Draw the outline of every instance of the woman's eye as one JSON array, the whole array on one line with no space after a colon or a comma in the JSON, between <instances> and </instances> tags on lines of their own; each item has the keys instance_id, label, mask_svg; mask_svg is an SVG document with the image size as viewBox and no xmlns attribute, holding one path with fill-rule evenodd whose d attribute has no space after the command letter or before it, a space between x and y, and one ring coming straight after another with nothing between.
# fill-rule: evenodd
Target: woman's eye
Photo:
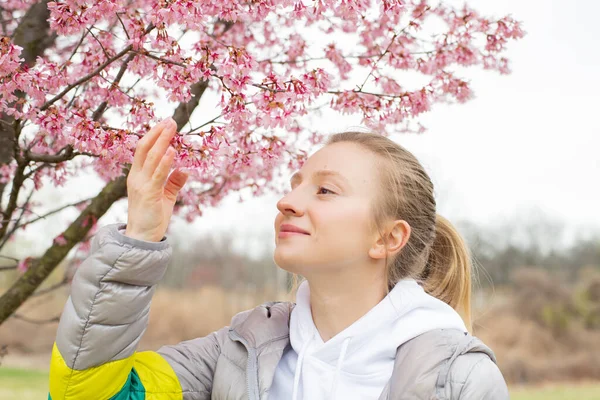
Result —
<instances>
[{"instance_id":1,"label":"woman's eye","mask_svg":"<svg viewBox=\"0 0 600 400\"><path fill-rule=\"evenodd\" d=\"M334 192L324 187L319 187L318 194L335 194Z\"/></svg>"}]
</instances>

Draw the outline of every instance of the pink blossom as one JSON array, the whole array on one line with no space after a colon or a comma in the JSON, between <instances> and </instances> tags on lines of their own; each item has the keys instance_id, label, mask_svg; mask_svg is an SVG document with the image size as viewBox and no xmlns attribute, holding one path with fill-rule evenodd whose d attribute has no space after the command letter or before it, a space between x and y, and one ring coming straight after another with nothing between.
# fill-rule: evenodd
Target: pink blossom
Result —
<instances>
[{"instance_id":1,"label":"pink blossom","mask_svg":"<svg viewBox=\"0 0 600 400\"><path fill-rule=\"evenodd\" d=\"M53 242L54 242L54 244L61 246L63 246L67 244L67 241L63 234L60 235L56 237L55 238Z\"/></svg>"},{"instance_id":2,"label":"pink blossom","mask_svg":"<svg viewBox=\"0 0 600 400\"><path fill-rule=\"evenodd\" d=\"M17 271L21 272L19 273L24 273L28 270L31 265L32 260L33 262L33 257L27 257L21 260L20 260L17 266Z\"/></svg>"},{"instance_id":3,"label":"pink blossom","mask_svg":"<svg viewBox=\"0 0 600 400\"><path fill-rule=\"evenodd\" d=\"M510 16L492 19L469 7L418 0L314 0L192 1L122 0L56 0L48 3L50 28L59 37L31 66L22 64L22 50L10 40L20 18L34 0L5 0L3 15L7 15L6 38L0 38L0 111L21 120L28 127L19 145L39 155L54 155L67 148L87 154L41 168L30 177L36 191L48 183L60 187L81 171L94 171L106 181L122 176L124 164L131 163L137 142L155 123L192 99L191 86L201 81L207 86L200 102L209 115L194 115L171 144L177 151L175 166L189 171L192 184L183 189L177 211L191 221L207 207L216 205L228 194L249 187L254 194L276 189L282 171L302 165L310 146L322 142L324 133L309 120L324 105L342 114L358 114L366 126L382 133L424 131L418 120L422 113L435 109L437 102L465 102L474 96L467 79L455 73L477 68L509 73L509 62L505 53L510 44L524 35L521 24ZM399 71L426 75L428 82L419 86L400 78ZM0 183L11 182L17 164L0 165ZM443 21L432 25L435 32L425 32L429 21ZM31 169L43 164L31 162Z\"/></svg>"}]
</instances>

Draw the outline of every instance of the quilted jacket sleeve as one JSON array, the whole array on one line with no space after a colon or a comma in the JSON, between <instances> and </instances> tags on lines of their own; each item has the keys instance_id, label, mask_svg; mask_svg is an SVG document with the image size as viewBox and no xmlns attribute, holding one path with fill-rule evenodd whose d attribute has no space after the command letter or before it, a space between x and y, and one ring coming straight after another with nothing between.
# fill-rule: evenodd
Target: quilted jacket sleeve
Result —
<instances>
[{"instance_id":1,"label":"quilted jacket sleeve","mask_svg":"<svg viewBox=\"0 0 600 400\"><path fill-rule=\"evenodd\" d=\"M156 285L165 273L172 251L165 237L161 242L147 242L126 237L123 233L126 226L122 223L102 227L93 238L91 253L79 268L73 280L71 294L63 310L51 359L50 374L50 399L58 400L91 399L132 400L140 399L165 400L169 399L202 400L210 398L212 376L219 353L219 331L200 339L162 348L157 352L137 352L136 348L147 326L151 300Z\"/></svg>"},{"instance_id":2,"label":"quilted jacket sleeve","mask_svg":"<svg viewBox=\"0 0 600 400\"><path fill-rule=\"evenodd\" d=\"M451 400L509 400L509 395L508 388L501 372L495 362L486 355L482 353L468 353L460 356L453 365L450 374L452 391Z\"/></svg>"}]
</instances>

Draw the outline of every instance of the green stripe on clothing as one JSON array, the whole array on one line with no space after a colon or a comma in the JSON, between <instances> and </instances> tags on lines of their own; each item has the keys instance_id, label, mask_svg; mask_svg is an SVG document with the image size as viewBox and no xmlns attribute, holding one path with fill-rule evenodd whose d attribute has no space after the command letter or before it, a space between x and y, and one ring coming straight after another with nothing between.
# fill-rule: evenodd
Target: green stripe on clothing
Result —
<instances>
[{"instance_id":1,"label":"green stripe on clothing","mask_svg":"<svg viewBox=\"0 0 600 400\"><path fill-rule=\"evenodd\" d=\"M118 393L111 397L109 400L145 400L145 389L134 367L130 373L128 378L125 384Z\"/></svg>"}]
</instances>

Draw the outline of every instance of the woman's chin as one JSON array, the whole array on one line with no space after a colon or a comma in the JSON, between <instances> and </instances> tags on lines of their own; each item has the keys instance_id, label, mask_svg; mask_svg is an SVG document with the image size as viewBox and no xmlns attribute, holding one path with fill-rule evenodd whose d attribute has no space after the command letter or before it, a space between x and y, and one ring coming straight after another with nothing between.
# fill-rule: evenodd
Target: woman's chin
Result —
<instances>
[{"instance_id":1,"label":"woman's chin","mask_svg":"<svg viewBox=\"0 0 600 400\"><path fill-rule=\"evenodd\" d=\"M302 265L301 255L279 248L276 248L274 252L274 256L273 258L276 265L282 269L291 273L298 273L299 266Z\"/></svg>"}]
</instances>

